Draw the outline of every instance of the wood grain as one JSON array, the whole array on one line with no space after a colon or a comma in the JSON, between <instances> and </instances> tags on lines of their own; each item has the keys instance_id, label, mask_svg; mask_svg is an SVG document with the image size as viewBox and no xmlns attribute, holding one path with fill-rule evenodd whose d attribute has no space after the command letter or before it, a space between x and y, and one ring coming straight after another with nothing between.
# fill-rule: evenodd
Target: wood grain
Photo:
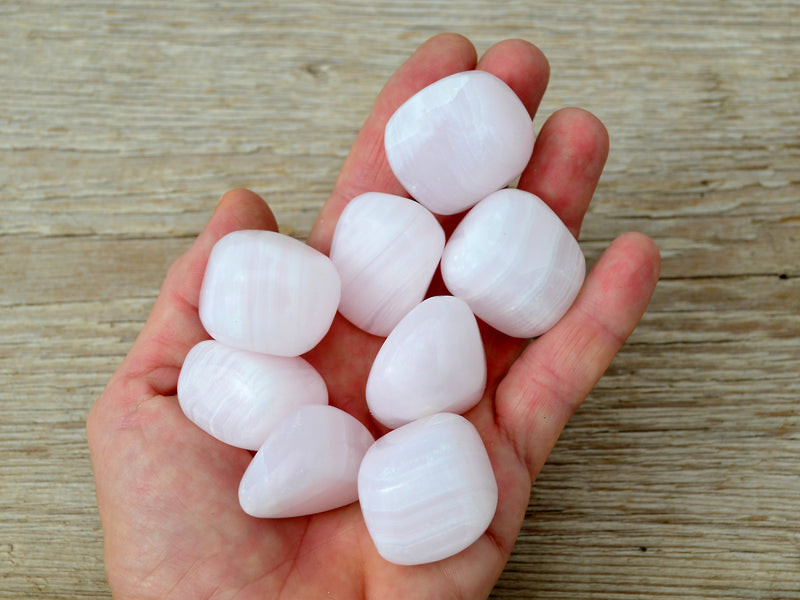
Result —
<instances>
[{"instance_id":1,"label":"wood grain","mask_svg":"<svg viewBox=\"0 0 800 600\"><path fill-rule=\"evenodd\" d=\"M800 4L796 1L543 1L346 0L234 2L107 2L42 0L0 3L0 442L0 598L109 598L84 427L87 410L140 331L167 267L201 229L220 195L231 187L248 186L269 199L284 232L304 238L381 84L417 45L440 30L461 31L482 50L501 38L521 37L540 45L551 61L551 83L536 123L563 105L581 105L601 117L611 132L612 152L580 240L591 261L622 231L640 230L654 237L664 255L663 277L644 321L566 430L535 486L514 554L492 595L496 598L800 599L800 110Z\"/></svg>"}]
</instances>

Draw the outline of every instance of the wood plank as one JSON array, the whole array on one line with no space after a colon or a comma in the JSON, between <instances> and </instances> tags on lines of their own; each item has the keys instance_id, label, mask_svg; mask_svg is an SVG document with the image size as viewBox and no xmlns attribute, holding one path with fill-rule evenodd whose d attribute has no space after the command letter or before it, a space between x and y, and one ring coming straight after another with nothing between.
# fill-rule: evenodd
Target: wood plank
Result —
<instances>
[{"instance_id":1,"label":"wood plank","mask_svg":"<svg viewBox=\"0 0 800 600\"><path fill-rule=\"evenodd\" d=\"M226 189L249 186L269 200L284 232L304 239L376 94L387 77L421 41L442 30L457 30L471 37L481 51L504 37L521 37L539 44L551 62L551 83L535 124L563 105L581 105L600 115L611 133L612 153L581 236L590 262L621 232L639 229L655 238L664 255L663 274L648 315L564 433L535 487L512 559L492 594L496 598L782 598L800 598L800 412L796 406L800 390L800 112L800 4L794 0L626 1L614 2L387 0L241 2L119 2L34 0L0 6L0 406L0 598L110 598L102 563L102 539L84 430L85 414L141 328L169 264L188 247Z\"/></svg>"}]
</instances>

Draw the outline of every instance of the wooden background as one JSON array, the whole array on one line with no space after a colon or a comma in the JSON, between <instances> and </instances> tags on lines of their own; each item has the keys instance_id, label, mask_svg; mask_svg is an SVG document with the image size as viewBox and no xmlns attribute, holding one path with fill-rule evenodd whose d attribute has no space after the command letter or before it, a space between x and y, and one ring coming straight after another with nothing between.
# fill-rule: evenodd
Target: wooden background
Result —
<instances>
[{"instance_id":1,"label":"wooden background","mask_svg":"<svg viewBox=\"0 0 800 600\"><path fill-rule=\"evenodd\" d=\"M221 194L231 187L248 186L268 198L284 231L303 239L384 79L422 42L444 29L464 33L482 50L505 37L523 37L542 47L552 63L551 85L536 123L562 105L581 105L603 118L611 133L613 151L580 240L591 262L623 230L640 230L654 237L663 252L663 278L642 324L566 430L532 492L529 511L514 554L492 597L529 599L648 598L800 598L800 56L800 2L762 0L594 1L530 0L263 0L256 2L4 0L0 10L0 598L109 598L84 427L86 413L144 322L168 265L202 228Z\"/></svg>"}]
</instances>

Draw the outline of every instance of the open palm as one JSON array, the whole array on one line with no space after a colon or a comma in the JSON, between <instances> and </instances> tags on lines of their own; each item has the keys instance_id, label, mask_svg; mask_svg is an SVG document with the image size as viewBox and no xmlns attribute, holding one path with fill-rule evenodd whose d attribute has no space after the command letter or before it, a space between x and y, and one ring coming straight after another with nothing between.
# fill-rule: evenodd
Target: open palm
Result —
<instances>
[{"instance_id":1,"label":"open palm","mask_svg":"<svg viewBox=\"0 0 800 600\"><path fill-rule=\"evenodd\" d=\"M356 504L313 516L274 520L250 518L239 508L236 489L252 453L217 442L182 415L176 396L178 373L189 348L208 337L200 322L197 307L202 274L212 245L222 236L237 229L278 229L268 206L252 192L236 190L225 195L209 223L190 249L171 267L151 315L131 351L90 412L87 429L105 538L105 561L110 584L116 598L381 598L486 598L507 561L527 508L531 485L570 416L587 395L643 314L658 277L659 256L651 240L639 234L624 234L609 247L592 269L575 304L554 328L530 344L481 326L488 362L488 385L482 401L466 415L479 430L490 456L499 488L498 508L489 529L476 543L454 557L427 565L403 567L388 563L376 553ZM526 42L511 40L494 45L478 62L473 45L458 35L440 35L423 44L389 81L378 98L307 241L327 254L336 220L349 199L367 190L405 194L388 167L383 151L383 127L395 108L419 89L454 72L477 68L491 72L508 83L533 115L546 86L549 66L541 52ZM546 201L576 236L606 159L608 142L606 130L596 118L578 109L563 109L550 117L540 131L531 161L518 184ZM363 393L370 365L383 340L363 333L338 315L327 337L306 356L328 383L330 402L358 417L378 435L381 431L368 415ZM442 220L449 232L458 217ZM443 294L440 279L431 290Z\"/></svg>"}]
</instances>

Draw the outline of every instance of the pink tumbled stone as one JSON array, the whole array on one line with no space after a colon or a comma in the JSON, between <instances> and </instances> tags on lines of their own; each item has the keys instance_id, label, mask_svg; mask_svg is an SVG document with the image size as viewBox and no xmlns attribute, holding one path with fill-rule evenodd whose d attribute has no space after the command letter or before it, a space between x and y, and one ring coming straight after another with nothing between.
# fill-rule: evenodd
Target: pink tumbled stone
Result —
<instances>
[{"instance_id":1,"label":"pink tumbled stone","mask_svg":"<svg viewBox=\"0 0 800 600\"><path fill-rule=\"evenodd\" d=\"M185 359L179 376L177 393L180 405L185 415L207 433L228 444L256 451L261 446L278 422L290 412L306 404L327 405L327 390L324 380L310 364L301 357L285 357L261 354L229 347L214 340L207 340L194 345Z\"/></svg>"},{"instance_id":2,"label":"pink tumbled stone","mask_svg":"<svg viewBox=\"0 0 800 600\"><path fill-rule=\"evenodd\" d=\"M373 416L387 427L395 428L417 419L439 412L462 413L475 405L483 395L486 382L486 361L481 337L475 317L465 301L452 296L435 296L427 299L417 306L402 319L386 339L372 365L366 388L367 403Z\"/></svg>"},{"instance_id":3,"label":"pink tumbled stone","mask_svg":"<svg viewBox=\"0 0 800 600\"><path fill-rule=\"evenodd\" d=\"M415 421L388 433L374 443L365 455L358 476L359 500L367 528L379 554L388 561L402 565L422 564L446 558L468 547L484 533L494 516L498 497L498 491L491 464L480 436L472 424L463 417L447 413L441 413Z\"/></svg>"},{"instance_id":4,"label":"pink tumbled stone","mask_svg":"<svg viewBox=\"0 0 800 600\"><path fill-rule=\"evenodd\" d=\"M355 502L358 496L357 481L358 471L362 458L374 440L364 425L347 413L332 406L311 405L302 407L291 413L280 422L258 451L242 477L239 488L239 501L244 511L252 516L266 518L291 517L326 511Z\"/></svg>"},{"instance_id":5,"label":"pink tumbled stone","mask_svg":"<svg viewBox=\"0 0 800 600\"><path fill-rule=\"evenodd\" d=\"M445 241L444 232L435 217L420 204L410 199L383 193L369 192L352 199L347 205L338 220L333 237L330 255L340 274L342 289L339 310L344 317L360 328L372 334L385 337L410 310L422 301L440 259Z\"/></svg>"},{"instance_id":6,"label":"pink tumbled stone","mask_svg":"<svg viewBox=\"0 0 800 600\"><path fill-rule=\"evenodd\" d=\"M434 213L445 215L464 211L491 193L506 186L519 176L528 162L532 152L535 136L531 118L522 102L505 82L486 72L477 70L458 73L440 80L423 89L399 107L386 125L384 140L387 159L394 174L410 195Z\"/></svg>"},{"instance_id":7,"label":"pink tumbled stone","mask_svg":"<svg viewBox=\"0 0 800 600\"><path fill-rule=\"evenodd\" d=\"M274 232L258 230L243 230L228 234L216 243L210 255L201 288L199 310L201 320L207 332L215 339L232 347L268 354L284 356L299 356L314 347L327 333L336 312L340 296L340 280L335 267L327 256L291 237Z\"/></svg>"},{"instance_id":8,"label":"pink tumbled stone","mask_svg":"<svg viewBox=\"0 0 800 600\"><path fill-rule=\"evenodd\" d=\"M518 189L505 189L494 193L480 202L465 216L451 236L443 253L441 269L445 284L452 294L465 300L476 315L496 329L508 335L523 338L539 336L556 324L571 306L581 287L585 276L585 260L578 242L554 212L537 196Z\"/></svg>"}]
</instances>

